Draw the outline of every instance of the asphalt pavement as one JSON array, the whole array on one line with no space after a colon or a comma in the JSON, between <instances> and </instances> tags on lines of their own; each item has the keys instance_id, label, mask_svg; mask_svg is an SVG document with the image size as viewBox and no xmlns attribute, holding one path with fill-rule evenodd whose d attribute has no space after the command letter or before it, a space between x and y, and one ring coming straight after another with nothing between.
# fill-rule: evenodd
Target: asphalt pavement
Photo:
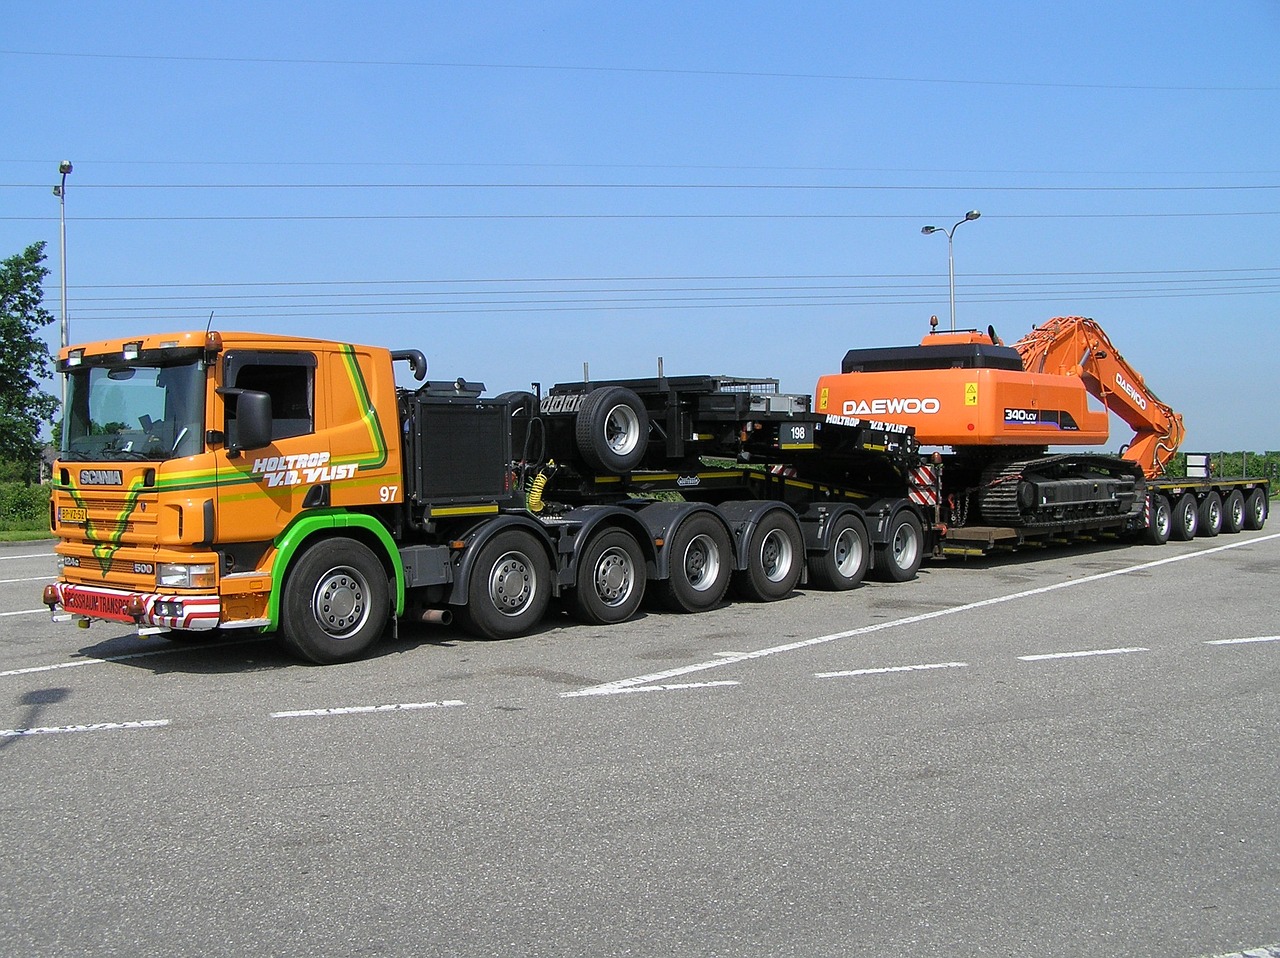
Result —
<instances>
[{"instance_id":1,"label":"asphalt pavement","mask_svg":"<svg viewBox=\"0 0 1280 958\"><path fill-rule=\"evenodd\" d=\"M54 573L51 542L0 544L0 712L2 953L16 955L531 956L535 955L794 956L917 954L1119 956L1280 955L1280 709L1280 617L1277 613L1280 533L1270 529L1159 547L1100 545L927 565L915 581L832 594L803 589L778 604L732 603L695 617L648 610L623 626L586 627L555 616L535 635L499 642L474 640L453 627L406 626L365 661L330 667L303 665L257 634L181 643L99 624L86 631L50 622L39 592Z\"/></svg>"}]
</instances>

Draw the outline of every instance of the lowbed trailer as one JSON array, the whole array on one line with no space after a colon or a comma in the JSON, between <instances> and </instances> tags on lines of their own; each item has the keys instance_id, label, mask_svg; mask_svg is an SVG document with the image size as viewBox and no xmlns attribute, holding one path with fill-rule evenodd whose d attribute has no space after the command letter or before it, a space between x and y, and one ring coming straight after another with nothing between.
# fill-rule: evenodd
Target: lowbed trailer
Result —
<instances>
[{"instance_id":1,"label":"lowbed trailer","mask_svg":"<svg viewBox=\"0 0 1280 958\"><path fill-rule=\"evenodd\" d=\"M953 474L942 458L922 454L912 425L813 409L810 396L779 393L776 380L697 376L581 382L485 397L483 386L461 380L428 383L423 353L292 337L207 331L121 339L63 348L57 365L68 378L68 402L49 508L60 575L43 593L55 620L126 623L142 634L221 629L273 633L302 658L325 664L359 657L402 620L448 623L455 617L478 637L503 638L529 633L556 600L582 621L603 625L628 620L648 594L673 611L698 612L720 605L729 590L750 601L777 601L799 586L851 590L870 572L891 582L914 578L923 558L965 541L945 477ZM1210 530L1260 526L1266 515L1266 485L1150 483L1098 459L1098 477L1046 481L1057 505L1040 505L1040 526L1016 531L1015 537L1048 536L1093 529L1161 541L1168 537ZM409 363L418 386L396 387L392 366ZM987 549L1008 540L989 530Z\"/></svg>"},{"instance_id":2,"label":"lowbed trailer","mask_svg":"<svg viewBox=\"0 0 1280 958\"><path fill-rule=\"evenodd\" d=\"M1089 538L1126 538L1157 545L1173 540L1182 541L1263 528L1269 512L1270 482L1262 477L1196 479L1185 477L1162 477L1134 485L1132 505L1115 515L1068 515L1033 526L1005 526L979 523L950 525L943 520L956 514L934 507L931 516L935 536L932 541L934 556L970 557L1027 546L1070 543ZM931 493L931 501L954 500L939 479ZM934 466L939 476L945 469L945 456ZM1091 505L1103 512L1096 502Z\"/></svg>"}]
</instances>

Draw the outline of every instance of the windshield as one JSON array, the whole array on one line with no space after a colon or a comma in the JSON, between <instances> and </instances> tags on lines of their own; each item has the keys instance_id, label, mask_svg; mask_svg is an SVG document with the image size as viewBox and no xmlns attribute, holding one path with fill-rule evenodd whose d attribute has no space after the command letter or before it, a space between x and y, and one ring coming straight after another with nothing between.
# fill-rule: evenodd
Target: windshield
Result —
<instances>
[{"instance_id":1,"label":"windshield","mask_svg":"<svg viewBox=\"0 0 1280 958\"><path fill-rule=\"evenodd\" d=\"M81 367L68 373L68 407L63 427L61 458L72 460L164 460L197 454L203 450L205 367L203 361L161 366L122 365Z\"/></svg>"}]
</instances>

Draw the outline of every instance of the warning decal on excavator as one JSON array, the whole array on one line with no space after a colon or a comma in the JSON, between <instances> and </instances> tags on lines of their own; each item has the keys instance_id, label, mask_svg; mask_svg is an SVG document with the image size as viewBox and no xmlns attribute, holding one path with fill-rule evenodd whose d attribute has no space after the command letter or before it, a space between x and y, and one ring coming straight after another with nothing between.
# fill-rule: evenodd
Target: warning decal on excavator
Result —
<instances>
[{"instance_id":1,"label":"warning decal on excavator","mask_svg":"<svg viewBox=\"0 0 1280 958\"><path fill-rule=\"evenodd\" d=\"M974 406L978 405L978 384L975 382L965 383L965 406Z\"/></svg>"}]
</instances>

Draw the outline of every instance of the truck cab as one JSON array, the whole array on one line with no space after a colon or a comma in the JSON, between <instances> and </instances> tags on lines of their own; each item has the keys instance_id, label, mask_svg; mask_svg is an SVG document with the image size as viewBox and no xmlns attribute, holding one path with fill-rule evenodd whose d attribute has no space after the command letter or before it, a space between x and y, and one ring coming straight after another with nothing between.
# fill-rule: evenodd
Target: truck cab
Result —
<instances>
[{"instance_id":1,"label":"truck cab","mask_svg":"<svg viewBox=\"0 0 1280 958\"><path fill-rule=\"evenodd\" d=\"M46 590L45 600L64 617L103 618L137 625L140 632L271 626L278 615L278 553L347 509L398 503L402 496L395 391L386 350L280 336L191 332L101 342L62 350L57 368L68 377L68 399L60 451L54 470L50 518L61 579Z\"/></svg>"}]
</instances>

